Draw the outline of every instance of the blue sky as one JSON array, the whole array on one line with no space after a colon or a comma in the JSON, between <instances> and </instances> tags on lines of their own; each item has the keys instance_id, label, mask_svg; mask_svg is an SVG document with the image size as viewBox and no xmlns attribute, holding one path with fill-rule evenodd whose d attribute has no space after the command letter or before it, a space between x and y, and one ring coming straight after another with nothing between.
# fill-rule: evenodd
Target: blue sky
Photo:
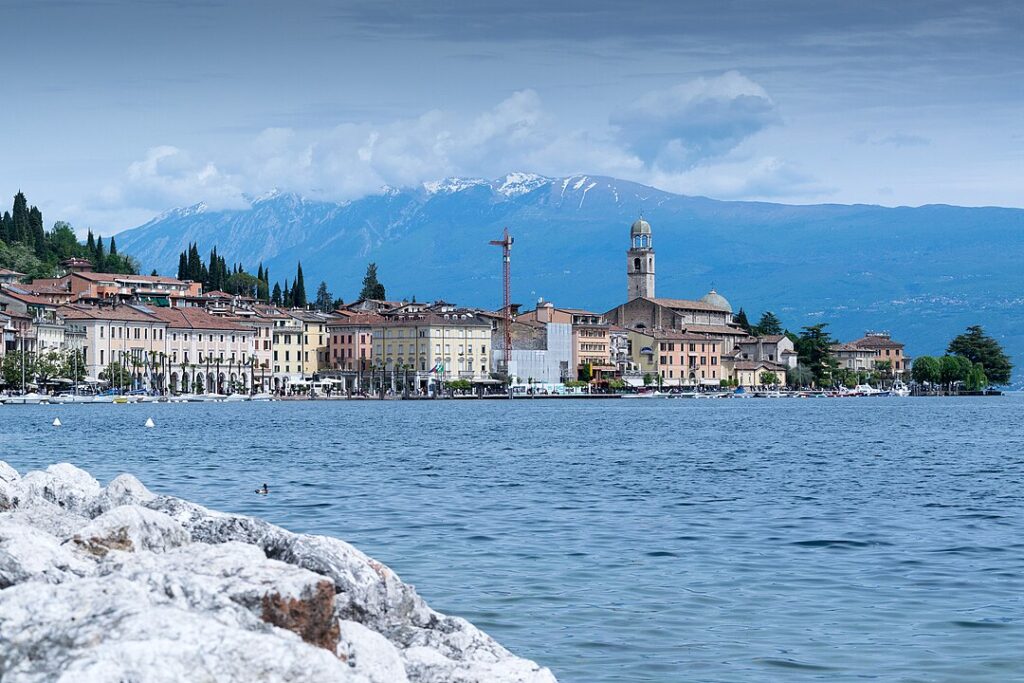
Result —
<instances>
[{"instance_id":1,"label":"blue sky","mask_svg":"<svg viewBox=\"0 0 1024 683\"><path fill-rule=\"evenodd\" d=\"M636 2L523 0L505 4L464 0L405 2L90 0L0 0L5 38L0 43L5 105L0 108L0 192L25 191L47 216L109 233L139 224L162 210L201 201L226 208L274 188L337 200L454 175L495 177L516 169L556 176L579 172L617 176L674 191L726 199L815 202L1024 206L1024 5L1013 2L862 2L778 1Z\"/></svg>"}]
</instances>

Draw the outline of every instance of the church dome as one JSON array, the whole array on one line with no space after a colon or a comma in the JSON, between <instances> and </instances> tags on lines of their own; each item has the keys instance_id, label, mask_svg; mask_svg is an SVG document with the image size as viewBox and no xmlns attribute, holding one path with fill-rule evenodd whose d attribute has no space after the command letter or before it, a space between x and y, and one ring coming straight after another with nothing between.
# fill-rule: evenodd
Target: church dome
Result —
<instances>
[{"instance_id":1,"label":"church dome","mask_svg":"<svg viewBox=\"0 0 1024 683\"><path fill-rule=\"evenodd\" d=\"M651 228L649 223L642 218L638 218L631 226L631 236L642 235L651 235Z\"/></svg>"},{"instance_id":2,"label":"church dome","mask_svg":"<svg viewBox=\"0 0 1024 683\"><path fill-rule=\"evenodd\" d=\"M712 289L700 299L703 302L729 312L731 313L732 311L731 305L727 299L715 291L715 289Z\"/></svg>"}]
</instances>

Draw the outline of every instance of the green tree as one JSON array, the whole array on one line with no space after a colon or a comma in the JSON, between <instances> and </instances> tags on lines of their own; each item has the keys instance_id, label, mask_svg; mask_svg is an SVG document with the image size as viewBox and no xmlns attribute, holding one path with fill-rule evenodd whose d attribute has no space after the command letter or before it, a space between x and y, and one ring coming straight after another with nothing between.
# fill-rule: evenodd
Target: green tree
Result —
<instances>
[{"instance_id":1,"label":"green tree","mask_svg":"<svg viewBox=\"0 0 1024 683\"><path fill-rule=\"evenodd\" d=\"M60 377L69 379L77 383L85 380L86 370L84 351L71 349L62 354L61 365L59 372Z\"/></svg>"},{"instance_id":2,"label":"green tree","mask_svg":"<svg viewBox=\"0 0 1024 683\"><path fill-rule=\"evenodd\" d=\"M939 359L939 369L940 381L951 389L956 383L965 381L973 367L973 363L963 356L951 355L946 355Z\"/></svg>"},{"instance_id":3,"label":"green tree","mask_svg":"<svg viewBox=\"0 0 1024 683\"><path fill-rule=\"evenodd\" d=\"M787 372L787 382L790 387L803 387L810 386L814 380L814 376L810 369L804 365L799 364Z\"/></svg>"},{"instance_id":4,"label":"green tree","mask_svg":"<svg viewBox=\"0 0 1024 683\"><path fill-rule=\"evenodd\" d=\"M983 367L980 363L975 363L967 375L964 381L965 387L968 391L980 391L986 388L990 384Z\"/></svg>"},{"instance_id":5,"label":"green tree","mask_svg":"<svg viewBox=\"0 0 1024 683\"><path fill-rule=\"evenodd\" d=\"M752 334L752 328L749 322L748 317L743 308L741 307L735 318L735 323L742 329L749 334Z\"/></svg>"},{"instance_id":6,"label":"green tree","mask_svg":"<svg viewBox=\"0 0 1024 683\"><path fill-rule=\"evenodd\" d=\"M835 341L826 329L828 323L820 323L816 325L803 327L796 343L796 350L798 354L798 361L812 371L815 381L820 387L831 383L833 373L838 365L830 349Z\"/></svg>"},{"instance_id":7,"label":"green tree","mask_svg":"<svg viewBox=\"0 0 1024 683\"><path fill-rule=\"evenodd\" d=\"M931 356L920 356L914 359L911 371L911 376L914 381L920 384L938 384L941 380L939 360Z\"/></svg>"},{"instance_id":8,"label":"green tree","mask_svg":"<svg viewBox=\"0 0 1024 683\"><path fill-rule=\"evenodd\" d=\"M593 379L593 372L591 363L587 362L580 367L578 375L578 379L583 382L588 383Z\"/></svg>"},{"instance_id":9,"label":"green tree","mask_svg":"<svg viewBox=\"0 0 1024 683\"><path fill-rule=\"evenodd\" d=\"M11 351L4 356L0 369L4 382L8 387L17 388L21 387L23 375L26 382L31 382L35 372L35 366L33 354L27 352L17 351Z\"/></svg>"},{"instance_id":10,"label":"green tree","mask_svg":"<svg viewBox=\"0 0 1024 683\"><path fill-rule=\"evenodd\" d=\"M317 289L315 304L315 308L319 311L326 313L330 312L332 310L333 298L327 287L326 281L321 281Z\"/></svg>"},{"instance_id":11,"label":"green tree","mask_svg":"<svg viewBox=\"0 0 1024 683\"><path fill-rule=\"evenodd\" d=\"M99 374L99 379L106 381L112 387L130 387L132 382L131 373L125 366L118 362L114 361L106 366Z\"/></svg>"},{"instance_id":12,"label":"green tree","mask_svg":"<svg viewBox=\"0 0 1024 683\"><path fill-rule=\"evenodd\" d=\"M40 384L45 384L59 375L62 368L62 356L58 351L54 350L39 354L35 364L35 373L36 381Z\"/></svg>"},{"instance_id":13,"label":"green tree","mask_svg":"<svg viewBox=\"0 0 1024 683\"><path fill-rule=\"evenodd\" d=\"M773 312L765 310L755 328L757 336L782 335L783 333L781 322Z\"/></svg>"},{"instance_id":14,"label":"green tree","mask_svg":"<svg viewBox=\"0 0 1024 683\"><path fill-rule=\"evenodd\" d=\"M761 384L767 386L773 386L779 384L779 378L777 374L773 372L768 371L762 372L759 379Z\"/></svg>"},{"instance_id":15,"label":"green tree","mask_svg":"<svg viewBox=\"0 0 1024 683\"><path fill-rule=\"evenodd\" d=\"M283 297L281 288L279 283L275 283L271 297L271 302L275 305L283 305Z\"/></svg>"},{"instance_id":16,"label":"green tree","mask_svg":"<svg viewBox=\"0 0 1024 683\"><path fill-rule=\"evenodd\" d=\"M298 308L305 308L307 305L307 296L304 282L304 278L301 263L300 261L297 265L296 279L290 292L291 298L291 305Z\"/></svg>"},{"instance_id":17,"label":"green tree","mask_svg":"<svg viewBox=\"0 0 1024 683\"><path fill-rule=\"evenodd\" d=\"M1005 353L998 341L986 334L981 326L976 325L968 327L966 332L954 338L950 343L947 349L948 353L966 358L973 364L980 364L988 380L994 384L1008 384L1010 380L1013 366L1009 358Z\"/></svg>"},{"instance_id":18,"label":"green tree","mask_svg":"<svg viewBox=\"0 0 1024 683\"><path fill-rule=\"evenodd\" d=\"M365 299L386 300L386 295L385 288L378 280L376 263L370 262L367 267L366 273L363 280L363 286L360 295L360 299Z\"/></svg>"}]
</instances>

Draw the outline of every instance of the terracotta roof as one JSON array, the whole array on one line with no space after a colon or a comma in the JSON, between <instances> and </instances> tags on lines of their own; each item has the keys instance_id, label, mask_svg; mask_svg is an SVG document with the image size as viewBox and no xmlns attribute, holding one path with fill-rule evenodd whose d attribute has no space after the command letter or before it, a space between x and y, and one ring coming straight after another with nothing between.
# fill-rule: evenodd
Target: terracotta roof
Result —
<instances>
[{"instance_id":1,"label":"terracotta roof","mask_svg":"<svg viewBox=\"0 0 1024 683\"><path fill-rule=\"evenodd\" d=\"M888 337L868 335L849 343L852 345L865 349L902 349L905 344L894 341Z\"/></svg>"},{"instance_id":2,"label":"terracotta roof","mask_svg":"<svg viewBox=\"0 0 1024 683\"><path fill-rule=\"evenodd\" d=\"M144 311L134 306L126 305L113 307L77 304L68 304L59 307L58 314L66 320L112 320L121 321L152 322L159 323L163 321Z\"/></svg>"},{"instance_id":3,"label":"terracotta roof","mask_svg":"<svg viewBox=\"0 0 1024 683\"><path fill-rule=\"evenodd\" d=\"M364 313L353 313L349 315L339 316L327 323L329 328L352 327L367 327L373 325L378 325L387 319L375 313L362 312Z\"/></svg>"},{"instance_id":4,"label":"terracotta roof","mask_svg":"<svg viewBox=\"0 0 1024 683\"><path fill-rule=\"evenodd\" d=\"M747 334L742 329L731 327L727 325L711 325L689 324L685 326L685 331L705 334L731 336L743 335Z\"/></svg>"},{"instance_id":5,"label":"terracotta roof","mask_svg":"<svg viewBox=\"0 0 1024 683\"><path fill-rule=\"evenodd\" d=\"M0 289L0 293L20 301L28 305L50 307L55 305L49 300L10 285L3 285Z\"/></svg>"},{"instance_id":6,"label":"terracotta roof","mask_svg":"<svg viewBox=\"0 0 1024 683\"><path fill-rule=\"evenodd\" d=\"M21 277L25 275L25 274L6 268L0 268L0 276L16 276Z\"/></svg>"},{"instance_id":7,"label":"terracotta roof","mask_svg":"<svg viewBox=\"0 0 1024 683\"><path fill-rule=\"evenodd\" d=\"M650 334L657 340L670 340L689 341L718 344L722 340L711 338L706 336L685 331L663 330L655 330Z\"/></svg>"},{"instance_id":8,"label":"terracotta roof","mask_svg":"<svg viewBox=\"0 0 1024 683\"><path fill-rule=\"evenodd\" d=\"M491 328L491 323L473 314L463 318L463 312L453 312L449 314L442 314L431 312L425 312L404 316L389 316L382 318L382 323L374 323L385 327L402 326L420 326L424 325L447 326L477 326Z\"/></svg>"},{"instance_id":9,"label":"terracotta roof","mask_svg":"<svg viewBox=\"0 0 1024 683\"><path fill-rule=\"evenodd\" d=\"M199 329L233 331L249 331L251 330L229 319L215 316L204 309L196 307L180 307L168 308L154 307L149 309L152 315L166 322L169 328Z\"/></svg>"},{"instance_id":10,"label":"terracotta roof","mask_svg":"<svg viewBox=\"0 0 1024 683\"><path fill-rule=\"evenodd\" d=\"M773 371L785 371L786 367L777 363L766 361L758 361L738 360L733 363L733 370L756 370L760 368L764 368Z\"/></svg>"},{"instance_id":11,"label":"terracotta roof","mask_svg":"<svg viewBox=\"0 0 1024 683\"><path fill-rule=\"evenodd\" d=\"M702 301L696 300L677 299L669 298L650 298L648 300L662 306L675 309L711 311L727 313L731 313L731 310Z\"/></svg>"},{"instance_id":12,"label":"terracotta roof","mask_svg":"<svg viewBox=\"0 0 1024 683\"><path fill-rule=\"evenodd\" d=\"M76 272L72 276L94 281L124 281L169 284L174 284L187 286L188 282L169 277L142 275L130 275L110 273L82 272Z\"/></svg>"}]
</instances>

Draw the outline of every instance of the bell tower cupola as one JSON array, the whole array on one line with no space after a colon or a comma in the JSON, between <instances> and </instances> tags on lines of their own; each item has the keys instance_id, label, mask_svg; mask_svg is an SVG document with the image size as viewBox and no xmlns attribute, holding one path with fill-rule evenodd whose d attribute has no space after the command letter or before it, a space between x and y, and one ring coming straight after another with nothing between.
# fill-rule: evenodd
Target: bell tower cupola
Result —
<instances>
[{"instance_id":1,"label":"bell tower cupola","mask_svg":"<svg viewBox=\"0 0 1024 683\"><path fill-rule=\"evenodd\" d=\"M640 297L649 298L655 298L655 257L650 224L641 217L632 224L630 232L631 238L631 245L627 253L627 302Z\"/></svg>"}]
</instances>

